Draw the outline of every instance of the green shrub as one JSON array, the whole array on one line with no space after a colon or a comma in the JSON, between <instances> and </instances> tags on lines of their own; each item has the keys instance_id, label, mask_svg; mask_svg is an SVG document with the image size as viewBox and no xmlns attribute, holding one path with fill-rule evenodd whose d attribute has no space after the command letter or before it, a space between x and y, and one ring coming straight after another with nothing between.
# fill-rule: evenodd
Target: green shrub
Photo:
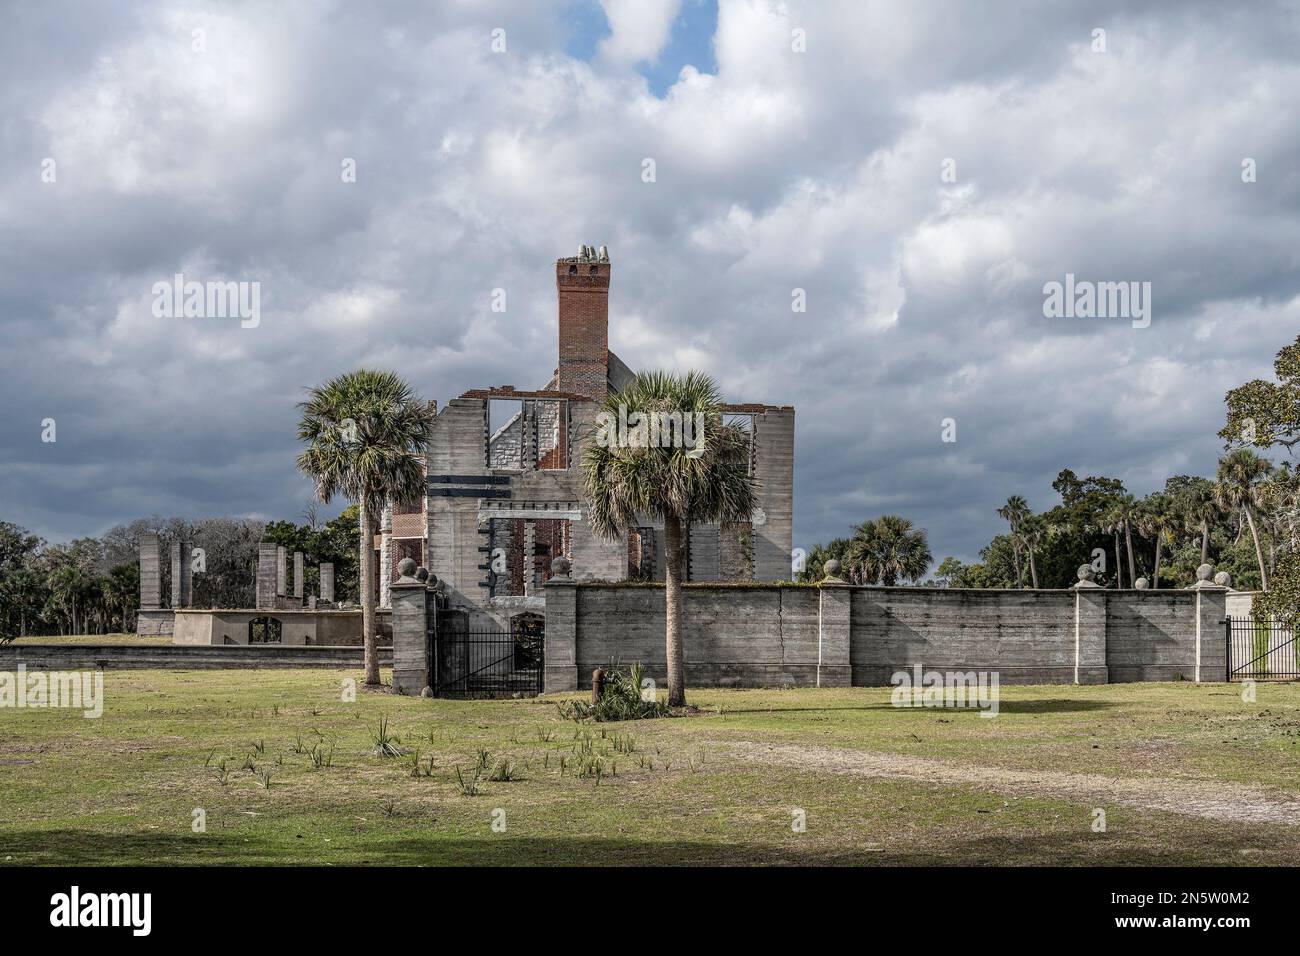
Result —
<instances>
[{"instance_id":1,"label":"green shrub","mask_svg":"<svg viewBox=\"0 0 1300 956\"><path fill-rule=\"evenodd\" d=\"M638 663L625 672L611 666L605 677L604 690L599 702L595 705L583 700L563 701L558 705L560 716L577 721L590 720L599 722L647 719L668 716L669 710L666 703L656 698L652 700L642 700L641 686L645 673L645 665Z\"/></svg>"}]
</instances>

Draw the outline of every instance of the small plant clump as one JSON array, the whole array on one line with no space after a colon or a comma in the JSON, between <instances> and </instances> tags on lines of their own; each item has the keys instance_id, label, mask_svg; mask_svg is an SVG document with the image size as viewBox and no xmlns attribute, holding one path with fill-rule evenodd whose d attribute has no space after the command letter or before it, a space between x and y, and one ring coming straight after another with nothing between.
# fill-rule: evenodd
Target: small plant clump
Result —
<instances>
[{"instance_id":1,"label":"small plant clump","mask_svg":"<svg viewBox=\"0 0 1300 956\"><path fill-rule=\"evenodd\" d=\"M377 732L374 736L375 747L374 752L376 756L389 757L401 756L409 752L399 746L401 740L388 730L388 717L381 715Z\"/></svg>"},{"instance_id":2,"label":"small plant clump","mask_svg":"<svg viewBox=\"0 0 1300 956\"><path fill-rule=\"evenodd\" d=\"M562 717L577 721L589 720L599 722L648 719L668 716L669 710L667 704L656 697L648 699L642 697L642 684L645 673L644 664L636 663L626 672L612 667L606 675L603 692L598 702L594 704L578 699L560 702L557 706Z\"/></svg>"},{"instance_id":3,"label":"small plant clump","mask_svg":"<svg viewBox=\"0 0 1300 956\"><path fill-rule=\"evenodd\" d=\"M480 792L481 786L482 769L476 766L471 777L462 772L462 768L458 765L456 769L457 784L462 794L469 797L475 796Z\"/></svg>"}]
</instances>

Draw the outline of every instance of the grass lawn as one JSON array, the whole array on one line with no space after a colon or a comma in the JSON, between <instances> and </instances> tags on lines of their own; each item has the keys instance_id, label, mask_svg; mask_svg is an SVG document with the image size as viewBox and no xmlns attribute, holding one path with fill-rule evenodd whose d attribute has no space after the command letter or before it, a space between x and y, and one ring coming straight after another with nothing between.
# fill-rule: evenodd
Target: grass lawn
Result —
<instances>
[{"instance_id":1,"label":"grass lawn","mask_svg":"<svg viewBox=\"0 0 1300 956\"><path fill-rule=\"evenodd\" d=\"M12 642L15 647L25 644L115 645L170 645L172 641L171 635L138 635L131 633L112 633L99 635L57 635L29 636L17 638Z\"/></svg>"},{"instance_id":2,"label":"grass lawn","mask_svg":"<svg viewBox=\"0 0 1300 956\"><path fill-rule=\"evenodd\" d=\"M434 701L360 690L354 703L341 700L343 682L360 671L306 670L106 671L104 717L86 720L78 711L0 709L0 865L55 864L769 864L1300 864L1300 685L1260 685L1256 702L1244 703L1238 686L1181 684L1003 687L1000 714L892 708L888 689L692 692L699 716L622 724L576 725L557 716L556 697L501 701ZM479 783L477 795L466 795L457 779L508 760L515 780ZM386 758L373 753L381 715L411 754ZM332 755L329 766L313 767L311 748ZM191 831L196 807L205 811L206 832ZM1096 809L1105 810L1106 832L1093 832ZM601 777L585 776L598 756Z\"/></svg>"}]
</instances>

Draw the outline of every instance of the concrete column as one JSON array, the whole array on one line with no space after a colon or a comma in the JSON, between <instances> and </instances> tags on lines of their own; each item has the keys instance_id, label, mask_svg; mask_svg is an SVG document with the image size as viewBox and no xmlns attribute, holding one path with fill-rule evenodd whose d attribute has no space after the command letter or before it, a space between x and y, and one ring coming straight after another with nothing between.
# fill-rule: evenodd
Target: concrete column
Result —
<instances>
[{"instance_id":1,"label":"concrete column","mask_svg":"<svg viewBox=\"0 0 1300 956\"><path fill-rule=\"evenodd\" d=\"M390 585L393 638L393 687L395 692L417 697L428 684L427 629L426 607L428 591L424 583L412 578L403 577Z\"/></svg>"},{"instance_id":2,"label":"concrete column","mask_svg":"<svg viewBox=\"0 0 1300 956\"><path fill-rule=\"evenodd\" d=\"M535 595L535 557L536 553L535 544L535 523L531 520L524 520L523 560L523 583L524 595L530 597Z\"/></svg>"},{"instance_id":3,"label":"concrete column","mask_svg":"<svg viewBox=\"0 0 1300 956\"><path fill-rule=\"evenodd\" d=\"M263 541L259 543L258 556L258 567L256 585L256 608L261 609L272 609L276 607L276 569L278 549L275 544Z\"/></svg>"},{"instance_id":4,"label":"concrete column","mask_svg":"<svg viewBox=\"0 0 1300 956\"><path fill-rule=\"evenodd\" d=\"M1075 651L1074 684L1103 684L1109 681L1107 658L1107 592L1100 588L1083 588L1075 586Z\"/></svg>"},{"instance_id":5,"label":"concrete column","mask_svg":"<svg viewBox=\"0 0 1300 956\"><path fill-rule=\"evenodd\" d=\"M320 602L333 603L335 599L335 572L333 563L325 562L320 564L319 571L319 590Z\"/></svg>"},{"instance_id":6,"label":"concrete column","mask_svg":"<svg viewBox=\"0 0 1300 956\"><path fill-rule=\"evenodd\" d=\"M160 543L157 534L142 534L138 540L140 580L140 606L142 610L152 610L161 608L161 578Z\"/></svg>"},{"instance_id":7,"label":"concrete column","mask_svg":"<svg viewBox=\"0 0 1300 956\"><path fill-rule=\"evenodd\" d=\"M287 549L282 546L276 546L275 594L277 598L287 597Z\"/></svg>"},{"instance_id":8,"label":"concrete column","mask_svg":"<svg viewBox=\"0 0 1300 956\"><path fill-rule=\"evenodd\" d=\"M293 555L293 595L300 603L304 597L304 576L305 566L303 553L299 551L295 551Z\"/></svg>"},{"instance_id":9,"label":"concrete column","mask_svg":"<svg viewBox=\"0 0 1300 956\"><path fill-rule=\"evenodd\" d=\"M170 549L171 573L171 605L173 609L188 607L191 603L191 589L192 581L188 550L184 541L179 539L172 541Z\"/></svg>"},{"instance_id":10,"label":"concrete column","mask_svg":"<svg viewBox=\"0 0 1300 956\"><path fill-rule=\"evenodd\" d=\"M544 694L578 689L578 675L576 655L577 636L576 632L577 620L576 611L577 587L564 568L565 574L557 573L545 584L545 598ZM562 562L558 559L552 563L553 570Z\"/></svg>"},{"instance_id":11,"label":"concrete column","mask_svg":"<svg viewBox=\"0 0 1300 956\"><path fill-rule=\"evenodd\" d=\"M390 506L386 506L383 511L381 519L381 542L378 574L379 590L379 606L383 608L391 608L391 595L390 591L393 573L392 562L392 512Z\"/></svg>"},{"instance_id":12,"label":"concrete column","mask_svg":"<svg viewBox=\"0 0 1300 956\"><path fill-rule=\"evenodd\" d=\"M833 582L823 582L819 587L818 636L818 654L816 676L816 687L847 687L852 685L850 654L851 608L852 588L845 583Z\"/></svg>"},{"instance_id":13,"label":"concrete column","mask_svg":"<svg viewBox=\"0 0 1300 956\"><path fill-rule=\"evenodd\" d=\"M1230 588L1197 583L1196 590L1196 638L1194 678L1196 682L1222 682L1228 679L1227 669L1228 665L1225 626L1227 596Z\"/></svg>"}]
</instances>

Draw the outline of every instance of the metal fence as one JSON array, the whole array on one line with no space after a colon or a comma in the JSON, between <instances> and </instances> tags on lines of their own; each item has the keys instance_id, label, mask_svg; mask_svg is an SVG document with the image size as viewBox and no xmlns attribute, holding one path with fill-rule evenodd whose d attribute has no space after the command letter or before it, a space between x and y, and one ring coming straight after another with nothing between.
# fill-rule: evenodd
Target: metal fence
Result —
<instances>
[{"instance_id":1,"label":"metal fence","mask_svg":"<svg viewBox=\"0 0 1300 956\"><path fill-rule=\"evenodd\" d=\"M544 632L540 626L517 627L513 631L457 627L461 622L454 619L439 621L431 614L428 643L430 669L429 684L435 696L471 698L479 697L534 696L543 692Z\"/></svg>"},{"instance_id":2,"label":"metal fence","mask_svg":"<svg viewBox=\"0 0 1300 956\"><path fill-rule=\"evenodd\" d=\"M1296 641L1298 629L1275 621L1260 622L1248 617L1228 617L1226 623L1228 674L1230 680L1300 680L1300 644Z\"/></svg>"}]
</instances>

